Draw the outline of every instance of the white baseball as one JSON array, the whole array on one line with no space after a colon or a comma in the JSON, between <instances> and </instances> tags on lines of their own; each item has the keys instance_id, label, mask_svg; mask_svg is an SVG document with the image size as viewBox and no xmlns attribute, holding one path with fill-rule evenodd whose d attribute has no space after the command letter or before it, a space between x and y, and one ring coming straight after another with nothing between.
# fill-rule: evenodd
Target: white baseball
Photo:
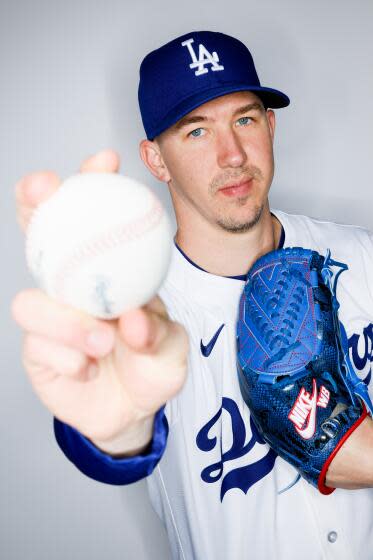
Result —
<instances>
[{"instance_id":1,"label":"white baseball","mask_svg":"<svg viewBox=\"0 0 373 560\"><path fill-rule=\"evenodd\" d=\"M170 221L161 204L149 188L130 178L113 173L81 173L68 178L51 198L40 205L34 212L26 233L26 257L29 268L39 286L51 297L103 319L116 318L127 310L147 303L157 292L167 272L171 254L172 236Z\"/></svg>"}]
</instances>

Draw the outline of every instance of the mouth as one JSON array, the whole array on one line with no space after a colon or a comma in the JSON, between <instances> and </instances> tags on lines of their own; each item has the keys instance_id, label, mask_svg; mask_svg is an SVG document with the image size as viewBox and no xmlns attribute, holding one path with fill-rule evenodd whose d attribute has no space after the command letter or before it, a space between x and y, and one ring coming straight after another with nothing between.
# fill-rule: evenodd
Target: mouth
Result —
<instances>
[{"instance_id":1,"label":"mouth","mask_svg":"<svg viewBox=\"0 0 373 560\"><path fill-rule=\"evenodd\" d=\"M233 182L219 189L218 193L219 192L228 197L243 197L249 195L252 189L253 177L249 179L244 179L238 182Z\"/></svg>"}]
</instances>

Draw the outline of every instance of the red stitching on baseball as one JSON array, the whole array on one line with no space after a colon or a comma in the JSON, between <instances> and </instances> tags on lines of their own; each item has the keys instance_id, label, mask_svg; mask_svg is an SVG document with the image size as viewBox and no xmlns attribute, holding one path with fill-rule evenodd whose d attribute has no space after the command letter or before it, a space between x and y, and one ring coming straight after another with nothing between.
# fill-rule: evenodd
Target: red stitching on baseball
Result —
<instances>
[{"instance_id":1,"label":"red stitching on baseball","mask_svg":"<svg viewBox=\"0 0 373 560\"><path fill-rule=\"evenodd\" d=\"M163 210L161 205L157 198L152 193L152 205L145 215L131 223L118 226L98 236L92 240L79 247L71 257L69 257L59 270L55 278L56 293L60 298L64 291L67 278L75 273L73 272L86 261L120 245L139 238L145 233L156 227L160 221L163 214Z\"/></svg>"}]
</instances>

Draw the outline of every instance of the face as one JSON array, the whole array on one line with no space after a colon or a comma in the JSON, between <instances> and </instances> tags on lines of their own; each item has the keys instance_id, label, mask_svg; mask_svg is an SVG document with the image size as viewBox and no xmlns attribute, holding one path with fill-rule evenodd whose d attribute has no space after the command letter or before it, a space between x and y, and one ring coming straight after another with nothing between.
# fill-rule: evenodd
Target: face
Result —
<instances>
[{"instance_id":1,"label":"face","mask_svg":"<svg viewBox=\"0 0 373 560\"><path fill-rule=\"evenodd\" d=\"M273 177L274 168L273 153L274 112L265 110L259 98L251 92L238 92L217 98L200 106L163 133L155 140L164 166L164 180L168 183L173 201L178 223L184 222L193 227L197 220L205 220L215 227L237 233L250 230L260 219L267 204L267 196Z\"/></svg>"}]
</instances>

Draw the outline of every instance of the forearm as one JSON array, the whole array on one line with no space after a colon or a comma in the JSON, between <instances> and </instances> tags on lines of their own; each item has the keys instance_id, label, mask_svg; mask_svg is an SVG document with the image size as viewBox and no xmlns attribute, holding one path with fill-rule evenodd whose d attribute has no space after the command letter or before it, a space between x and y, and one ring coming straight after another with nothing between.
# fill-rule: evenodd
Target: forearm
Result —
<instances>
[{"instance_id":1,"label":"forearm","mask_svg":"<svg viewBox=\"0 0 373 560\"><path fill-rule=\"evenodd\" d=\"M356 429L344 444L331 463L327 472L326 479L326 485L334 488L357 489L362 488L373 487L373 422L368 416Z\"/></svg>"}]
</instances>

